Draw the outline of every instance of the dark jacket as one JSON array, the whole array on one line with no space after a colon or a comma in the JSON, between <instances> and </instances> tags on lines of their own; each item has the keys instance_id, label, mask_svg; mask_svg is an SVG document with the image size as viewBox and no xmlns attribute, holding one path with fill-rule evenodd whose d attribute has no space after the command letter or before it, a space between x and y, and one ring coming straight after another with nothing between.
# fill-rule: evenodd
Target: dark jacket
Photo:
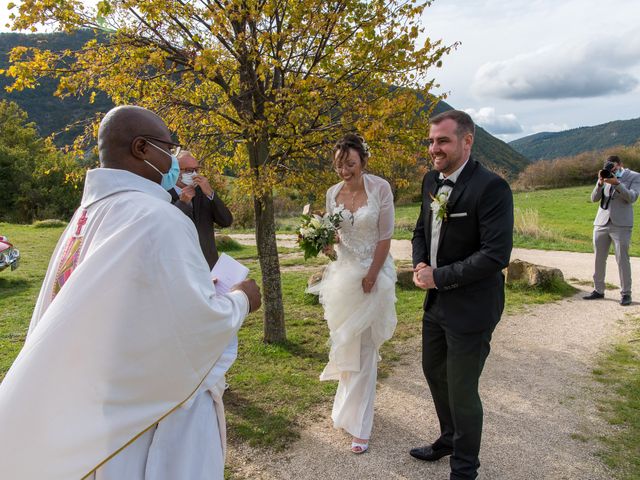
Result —
<instances>
[{"instance_id":1,"label":"dark jacket","mask_svg":"<svg viewBox=\"0 0 640 480\"><path fill-rule=\"evenodd\" d=\"M168 190L172 197L172 203L193 220L195 226L198 234L200 246L210 268L213 268L218 258L218 254L215 241L214 230L214 223L221 227L226 227L230 226L233 220L232 214L221 199L214 194L212 201L203 193L200 187L196 187L196 193L189 204L181 201L175 189Z\"/></svg>"},{"instance_id":2,"label":"dark jacket","mask_svg":"<svg viewBox=\"0 0 640 480\"><path fill-rule=\"evenodd\" d=\"M437 267L434 271L434 280L447 323L451 329L462 333L478 331L494 327L499 320L504 306L504 280L502 269L508 265L512 248L513 228L513 200L510 188L506 181L470 158L451 191L447 205L448 219L442 223L438 248ZM433 170L425 175L422 186L422 206L412 239L414 266L421 262L430 265L431 219L431 194L435 194L437 188L436 179L440 172ZM425 309L429 308L431 295L427 295L424 305Z\"/></svg>"}]
</instances>

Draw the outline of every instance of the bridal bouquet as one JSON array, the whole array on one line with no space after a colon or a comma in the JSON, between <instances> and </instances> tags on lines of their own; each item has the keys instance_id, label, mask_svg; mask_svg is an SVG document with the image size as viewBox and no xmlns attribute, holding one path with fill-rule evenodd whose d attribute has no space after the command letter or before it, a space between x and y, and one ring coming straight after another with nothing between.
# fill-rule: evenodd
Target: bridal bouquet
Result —
<instances>
[{"instance_id":1,"label":"bridal bouquet","mask_svg":"<svg viewBox=\"0 0 640 480\"><path fill-rule=\"evenodd\" d=\"M317 257L320 252L326 247L336 243L336 234L340 227L340 222L342 219L342 213L338 212L331 215L325 214L317 214L309 212L309 204L304 209L300 226L296 230L298 237L297 242L304 252L304 256L305 260L311 257ZM332 260L336 259L329 256Z\"/></svg>"}]
</instances>

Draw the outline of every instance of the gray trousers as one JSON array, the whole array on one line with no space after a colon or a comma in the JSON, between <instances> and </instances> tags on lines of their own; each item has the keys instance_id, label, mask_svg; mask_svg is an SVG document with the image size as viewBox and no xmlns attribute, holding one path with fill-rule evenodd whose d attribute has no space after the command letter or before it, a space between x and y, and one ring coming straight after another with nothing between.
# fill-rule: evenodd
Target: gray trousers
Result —
<instances>
[{"instance_id":1,"label":"gray trousers","mask_svg":"<svg viewBox=\"0 0 640 480\"><path fill-rule=\"evenodd\" d=\"M629 251L632 229L632 227L616 227L609 222L603 226L594 226L593 237L593 242L595 254L595 272L593 276L595 290L599 293L605 293L605 282L606 262L612 240L613 241L616 260L618 265L621 288L621 295L631 294L631 283L632 285Z\"/></svg>"}]
</instances>

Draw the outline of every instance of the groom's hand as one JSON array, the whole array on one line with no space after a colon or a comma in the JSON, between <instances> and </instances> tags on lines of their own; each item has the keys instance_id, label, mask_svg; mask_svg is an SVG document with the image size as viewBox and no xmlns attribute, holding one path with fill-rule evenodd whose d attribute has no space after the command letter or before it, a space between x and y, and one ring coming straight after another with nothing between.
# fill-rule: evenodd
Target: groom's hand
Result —
<instances>
[{"instance_id":1,"label":"groom's hand","mask_svg":"<svg viewBox=\"0 0 640 480\"><path fill-rule=\"evenodd\" d=\"M413 272L413 281L415 285L419 288L424 289L426 289L426 285L422 284L418 277L418 273L419 271L427 266L427 264L423 262L420 262L414 267Z\"/></svg>"},{"instance_id":2,"label":"groom's hand","mask_svg":"<svg viewBox=\"0 0 640 480\"><path fill-rule=\"evenodd\" d=\"M416 266L414 270L414 284L420 288L425 290L435 288L435 282L433 276L433 268L421 262L421 263Z\"/></svg>"}]
</instances>

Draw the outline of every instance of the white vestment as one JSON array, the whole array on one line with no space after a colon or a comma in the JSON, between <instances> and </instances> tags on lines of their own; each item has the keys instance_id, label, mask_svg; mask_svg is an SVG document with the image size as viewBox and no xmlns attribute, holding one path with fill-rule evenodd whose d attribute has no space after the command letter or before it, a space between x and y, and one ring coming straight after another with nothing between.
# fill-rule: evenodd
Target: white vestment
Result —
<instances>
[{"instance_id":1,"label":"white vestment","mask_svg":"<svg viewBox=\"0 0 640 480\"><path fill-rule=\"evenodd\" d=\"M192 221L170 203L170 195L156 184L125 170L99 169L88 171L81 205L56 247L34 312L25 345L0 386L0 468L3 478L30 480L78 479L107 471L112 460L117 465L119 453L139 458L153 455L152 442L169 439L156 460L170 462L171 458L163 456L172 440L179 446L186 425L200 425L203 417L213 423L217 417L209 398L219 401L222 391L220 380L233 359L224 353L248 312L248 298L240 291L217 296ZM224 429L222 425L217 440L218 462L222 459ZM157 435L166 425L172 426L166 436ZM212 441L215 436L205 429Z\"/></svg>"}]
</instances>

